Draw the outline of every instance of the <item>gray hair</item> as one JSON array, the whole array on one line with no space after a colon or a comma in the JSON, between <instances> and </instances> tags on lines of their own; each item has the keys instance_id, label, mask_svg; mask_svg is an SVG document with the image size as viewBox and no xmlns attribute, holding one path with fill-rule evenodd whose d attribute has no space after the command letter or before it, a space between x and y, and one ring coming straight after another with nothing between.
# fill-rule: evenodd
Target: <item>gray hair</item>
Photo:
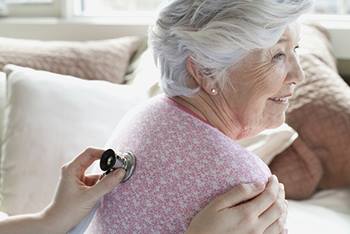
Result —
<instances>
[{"instance_id":1,"label":"gray hair","mask_svg":"<svg viewBox=\"0 0 350 234\"><path fill-rule=\"evenodd\" d=\"M168 96L190 96L195 94L200 88L193 89L187 86L190 75L186 68L186 61L190 56L205 76L213 82L218 82L222 87L230 67L237 62L251 50L270 47L277 43L287 26L312 7L313 0L171 0L160 8L159 14L156 23L149 29L149 45L153 51L154 59L161 73L161 87Z\"/></svg>"}]
</instances>

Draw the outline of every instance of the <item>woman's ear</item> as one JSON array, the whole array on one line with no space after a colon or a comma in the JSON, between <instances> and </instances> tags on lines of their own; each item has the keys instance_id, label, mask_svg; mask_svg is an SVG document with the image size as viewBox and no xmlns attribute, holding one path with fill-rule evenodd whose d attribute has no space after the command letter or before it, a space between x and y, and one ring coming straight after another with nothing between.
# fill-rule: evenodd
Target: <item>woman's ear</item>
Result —
<instances>
[{"instance_id":1,"label":"woman's ear","mask_svg":"<svg viewBox=\"0 0 350 234\"><path fill-rule=\"evenodd\" d=\"M192 57L191 56L187 58L186 64L186 68L190 75L192 76L193 80L196 84L198 86L209 95L216 95L218 92L218 88L216 84L212 80L212 78L210 78L206 75L205 75L203 71L201 71L199 67L194 61Z\"/></svg>"}]
</instances>

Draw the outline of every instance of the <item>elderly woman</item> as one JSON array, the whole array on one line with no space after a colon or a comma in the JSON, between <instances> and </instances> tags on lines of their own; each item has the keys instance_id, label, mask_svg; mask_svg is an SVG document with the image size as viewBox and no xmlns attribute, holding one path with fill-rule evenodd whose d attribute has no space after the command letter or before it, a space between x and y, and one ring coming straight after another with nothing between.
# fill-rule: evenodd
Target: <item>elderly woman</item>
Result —
<instances>
[{"instance_id":1,"label":"elderly woman","mask_svg":"<svg viewBox=\"0 0 350 234\"><path fill-rule=\"evenodd\" d=\"M137 157L137 167L134 175L129 181L105 196L99 209L90 227L94 233L180 233L185 231L196 213L200 210L213 198L239 184L255 182L266 183L271 174L267 166L256 156L242 148L236 143L237 139L252 136L265 129L277 127L284 122L289 99L292 95L295 85L303 79L303 75L296 52L299 39L299 30L295 20L313 4L310 0L172 0L162 8L155 24L150 31L150 44L153 50L155 59L161 71L161 84L165 94L157 97L130 112L118 126L107 146L123 151L132 151ZM259 233L273 233L261 229ZM285 213L276 219L282 220ZM214 228L210 233L218 233ZM221 226L229 226L227 222Z\"/></svg>"}]
</instances>

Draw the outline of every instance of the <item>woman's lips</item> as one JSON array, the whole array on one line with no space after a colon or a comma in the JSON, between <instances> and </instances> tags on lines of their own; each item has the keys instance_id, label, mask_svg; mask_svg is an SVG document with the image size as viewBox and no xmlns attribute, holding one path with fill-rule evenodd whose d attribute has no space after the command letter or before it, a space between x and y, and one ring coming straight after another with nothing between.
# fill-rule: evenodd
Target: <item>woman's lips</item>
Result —
<instances>
[{"instance_id":1,"label":"woman's lips","mask_svg":"<svg viewBox=\"0 0 350 234\"><path fill-rule=\"evenodd\" d=\"M273 101L277 103L281 103L285 104L288 103L289 99L292 95L293 94L287 94L289 95L285 95L280 97L273 97L269 98L269 100Z\"/></svg>"}]
</instances>

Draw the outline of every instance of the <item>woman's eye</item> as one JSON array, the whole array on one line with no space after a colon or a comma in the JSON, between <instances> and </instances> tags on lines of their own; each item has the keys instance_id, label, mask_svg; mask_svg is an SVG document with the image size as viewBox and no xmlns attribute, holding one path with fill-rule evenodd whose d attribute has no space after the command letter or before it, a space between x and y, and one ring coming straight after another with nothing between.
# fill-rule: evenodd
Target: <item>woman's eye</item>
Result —
<instances>
[{"instance_id":1,"label":"woman's eye","mask_svg":"<svg viewBox=\"0 0 350 234\"><path fill-rule=\"evenodd\" d=\"M298 52L296 51L300 48L299 45L294 48L294 52Z\"/></svg>"},{"instance_id":2,"label":"woman's eye","mask_svg":"<svg viewBox=\"0 0 350 234\"><path fill-rule=\"evenodd\" d=\"M284 59L286 55L283 53L279 53L272 58L275 60L283 60Z\"/></svg>"}]
</instances>

